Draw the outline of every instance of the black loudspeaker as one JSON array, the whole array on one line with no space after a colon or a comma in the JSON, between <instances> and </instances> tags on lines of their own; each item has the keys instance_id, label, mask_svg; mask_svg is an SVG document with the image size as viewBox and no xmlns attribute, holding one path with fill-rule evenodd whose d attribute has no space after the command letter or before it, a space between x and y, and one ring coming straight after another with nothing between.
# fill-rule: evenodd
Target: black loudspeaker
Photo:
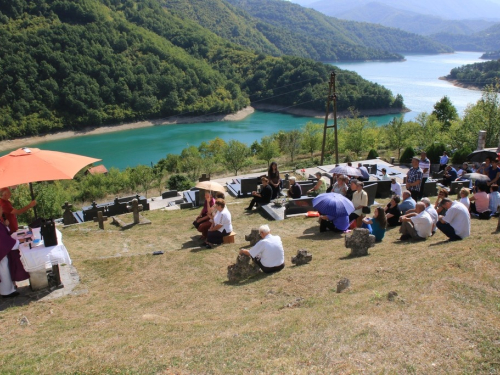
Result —
<instances>
[{"instance_id":1,"label":"black loudspeaker","mask_svg":"<svg viewBox=\"0 0 500 375\"><path fill-rule=\"evenodd\" d=\"M55 246L58 244L57 240L56 229L54 221L52 219L44 220L42 218L41 227L41 235L44 242L44 246L46 247Z\"/></svg>"}]
</instances>

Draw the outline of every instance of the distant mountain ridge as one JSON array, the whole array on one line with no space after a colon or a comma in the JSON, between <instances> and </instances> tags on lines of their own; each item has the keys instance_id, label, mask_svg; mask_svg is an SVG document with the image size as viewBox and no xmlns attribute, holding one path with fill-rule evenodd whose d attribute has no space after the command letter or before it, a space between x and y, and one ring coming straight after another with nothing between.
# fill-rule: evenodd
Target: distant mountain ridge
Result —
<instances>
[{"instance_id":1,"label":"distant mountain ridge","mask_svg":"<svg viewBox=\"0 0 500 375\"><path fill-rule=\"evenodd\" d=\"M422 35L429 35L443 32L457 34L471 34L486 29L496 23L492 21L466 19L462 20L450 20L435 16L427 15L405 10L395 8L379 2L370 2L370 3L342 12L336 12L332 15L342 19L380 24L385 26L397 28L410 32Z\"/></svg>"},{"instance_id":2,"label":"distant mountain ridge","mask_svg":"<svg viewBox=\"0 0 500 375\"><path fill-rule=\"evenodd\" d=\"M441 43L448 45L457 50L476 51L482 52L487 51L500 50L500 23L499 23L487 29L470 35L459 35L448 33L440 33L429 36L433 39Z\"/></svg>"},{"instance_id":3,"label":"distant mountain ridge","mask_svg":"<svg viewBox=\"0 0 500 375\"><path fill-rule=\"evenodd\" d=\"M430 53L453 52L450 48L434 43L427 38L399 30L378 25L341 20L326 16L316 11L309 9L281 0L226 0L231 4L245 11L258 21L257 28L284 53L298 55L294 50L305 51L313 58L325 61L333 61L328 53L337 55L337 59L354 60L348 56L353 45L361 52L364 48L371 52L374 48L395 53Z\"/></svg>"}]
</instances>

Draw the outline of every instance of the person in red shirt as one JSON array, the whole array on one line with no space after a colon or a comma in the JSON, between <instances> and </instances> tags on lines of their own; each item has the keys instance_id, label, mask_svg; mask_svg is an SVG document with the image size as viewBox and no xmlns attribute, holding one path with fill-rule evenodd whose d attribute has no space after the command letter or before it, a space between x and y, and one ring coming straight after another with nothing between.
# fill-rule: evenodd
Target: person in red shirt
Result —
<instances>
[{"instance_id":1,"label":"person in red shirt","mask_svg":"<svg viewBox=\"0 0 500 375\"><path fill-rule=\"evenodd\" d=\"M38 203L34 200L27 205L20 209L15 209L9 200L12 194L9 188L0 188L0 204L3 210L3 221L9 228L11 234L18 230L18 224L16 215L19 215L24 213L36 205Z\"/></svg>"}]
</instances>

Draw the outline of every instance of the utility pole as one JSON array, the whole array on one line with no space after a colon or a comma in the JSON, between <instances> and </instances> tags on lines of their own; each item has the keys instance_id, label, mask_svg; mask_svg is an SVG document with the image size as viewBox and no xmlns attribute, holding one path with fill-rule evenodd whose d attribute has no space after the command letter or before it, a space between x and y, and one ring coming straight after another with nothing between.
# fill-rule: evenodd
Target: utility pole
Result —
<instances>
[{"instance_id":1,"label":"utility pole","mask_svg":"<svg viewBox=\"0 0 500 375\"><path fill-rule=\"evenodd\" d=\"M329 128L334 128L335 134L335 150L336 164L339 164L338 145L337 120L337 107L336 82L336 74L333 70L330 75L329 90L326 105L326 111L324 127L322 148L320 165L323 165L326 142L327 130ZM329 114L330 102L333 102L334 118L334 126L328 126L328 118Z\"/></svg>"}]
</instances>

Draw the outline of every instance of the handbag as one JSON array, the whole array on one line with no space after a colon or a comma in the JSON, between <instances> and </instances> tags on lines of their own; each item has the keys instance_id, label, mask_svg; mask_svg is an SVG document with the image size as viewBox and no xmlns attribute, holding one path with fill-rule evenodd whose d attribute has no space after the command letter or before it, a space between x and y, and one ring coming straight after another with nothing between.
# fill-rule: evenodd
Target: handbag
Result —
<instances>
[{"instance_id":1,"label":"handbag","mask_svg":"<svg viewBox=\"0 0 500 375\"><path fill-rule=\"evenodd\" d=\"M44 242L44 246L47 247L56 246L58 243L57 239L55 223L52 219L48 219L48 220L41 219L41 235Z\"/></svg>"},{"instance_id":2,"label":"handbag","mask_svg":"<svg viewBox=\"0 0 500 375\"><path fill-rule=\"evenodd\" d=\"M362 207L362 213L365 214L370 214L371 212L371 208L369 206L366 206Z\"/></svg>"}]
</instances>

